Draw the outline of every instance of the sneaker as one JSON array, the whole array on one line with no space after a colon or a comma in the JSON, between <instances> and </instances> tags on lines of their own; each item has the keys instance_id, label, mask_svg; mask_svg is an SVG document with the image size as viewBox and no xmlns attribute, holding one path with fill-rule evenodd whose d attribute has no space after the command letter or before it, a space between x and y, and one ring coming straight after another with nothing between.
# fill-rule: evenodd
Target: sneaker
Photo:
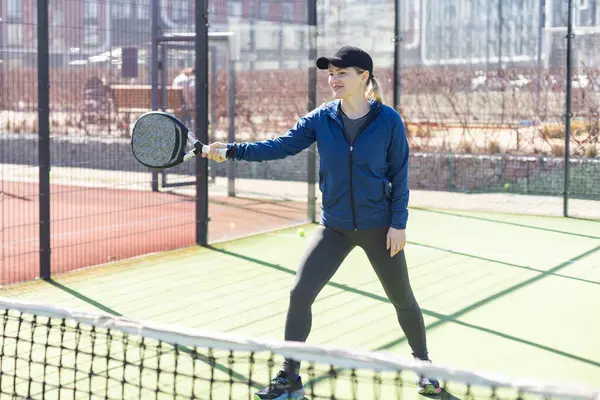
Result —
<instances>
[{"instance_id":1,"label":"sneaker","mask_svg":"<svg viewBox=\"0 0 600 400\"><path fill-rule=\"evenodd\" d=\"M429 377L420 376L417 382L417 390L419 394L424 395L435 395L441 393L441 389L439 381L436 379ZM420 360L427 362L432 362L429 360ZM414 359L419 360L418 357Z\"/></svg>"},{"instance_id":2,"label":"sneaker","mask_svg":"<svg viewBox=\"0 0 600 400\"><path fill-rule=\"evenodd\" d=\"M294 382L289 382L286 371L279 371L275 378L273 378L268 387L254 394L254 400L276 400L299 399L303 399L305 393L300 375Z\"/></svg>"},{"instance_id":3,"label":"sneaker","mask_svg":"<svg viewBox=\"0 0 600 400\"><path fill-rule=\"evenodd\" d=\"M420 377L420 378L417 384L417 390L419 394L426 395L433 395L440 394L441 390L440 385L438 380L431 378L424 377Z\"/></svg>"}]
</instances>

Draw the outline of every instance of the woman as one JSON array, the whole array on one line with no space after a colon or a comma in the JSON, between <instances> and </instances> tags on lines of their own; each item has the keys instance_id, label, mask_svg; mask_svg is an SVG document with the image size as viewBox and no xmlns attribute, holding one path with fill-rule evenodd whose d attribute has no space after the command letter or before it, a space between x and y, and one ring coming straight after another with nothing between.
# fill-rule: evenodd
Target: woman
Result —
<instances>
[{"instance_id":1,"label":"woman","mask_svg":"<svg viewBox=\"0 0 600 400\"><path fill-rule=\"evenodd\" d=\"M409 150L403 121L394 109L383 104L381 86L373 74L373 62L368 53L356 47L346 46L341 48L331 57L321 57L316 62L317 68L329 70L329 83L334 95L334 100L317 108L299 120L295 126L284 135L274 139L249 143L214 143L206 157L216 161L225 161L215 150L228 148L227 157L237 160L256 161L279 159L299 153L317 141L320 157L320 188L323 194L321 222L314 233L299 267L291 293L285 328L285 340L305 342L311 329L311 306L321 290L337 270L350 251L358 245L364 250L396 311L399 322L411 348L414 358L428 360L425 328L422 313L410 286L404 251L406 240L405 230L408 216L408 164ZM283 367L268 387L255 394L256 400L298 398L303 396L302 380L299 375L299 364L293 360L285 360ZM439 381L422 377L417 384L420 394L435 394L440 392Z\"/></svg>"}]
</instances>

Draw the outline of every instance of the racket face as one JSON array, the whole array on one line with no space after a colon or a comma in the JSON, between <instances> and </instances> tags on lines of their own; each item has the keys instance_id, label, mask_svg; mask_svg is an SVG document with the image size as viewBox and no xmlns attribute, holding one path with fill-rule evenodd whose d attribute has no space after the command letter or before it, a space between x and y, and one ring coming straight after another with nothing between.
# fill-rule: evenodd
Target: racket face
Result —
<instances>
[{"instance_id":1,"label":"racket face","mask_svg":"<svg viewBox=\"0 0 600 400\"><path fill-rule=\"evenodd\" d=\"M187 137L177 120L166 114L158 112L152 112L143 115L138 119L133 129L131 146L134 156L139 162L146 166L153 168L169 168L182 162L184 154Z\"/></svg>"}]
</instances>

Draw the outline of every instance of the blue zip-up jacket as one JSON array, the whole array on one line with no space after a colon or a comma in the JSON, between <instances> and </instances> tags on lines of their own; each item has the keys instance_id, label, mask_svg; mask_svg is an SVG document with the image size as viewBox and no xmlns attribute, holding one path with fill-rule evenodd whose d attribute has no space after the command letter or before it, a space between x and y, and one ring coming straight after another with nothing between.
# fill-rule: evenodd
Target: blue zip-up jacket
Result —
<instances>
[{"instance_id":1,"label":"blue zip-up jacket","mask_svg":"<svg viewBox=\"0 0 600 400\"><path fill-rule=\"evenodd\" d=\"M408 181L408 168L409 150L404 123L399 115L393 108L375 101L370 102L371 109L366 124L351 144L345 135L339 113L340 101L334 100L315 109L300 119L292 129L278 138L255 142L227 144L232 149L230 157L236 160L255 161L275 160L298 154L316 141L320 157L319 186L322 193L322 205L321 220L324 225L339 229L358 230L384 226L405 229L408 217L407 205L409 196Z\"/></svg>"}]
</instances>

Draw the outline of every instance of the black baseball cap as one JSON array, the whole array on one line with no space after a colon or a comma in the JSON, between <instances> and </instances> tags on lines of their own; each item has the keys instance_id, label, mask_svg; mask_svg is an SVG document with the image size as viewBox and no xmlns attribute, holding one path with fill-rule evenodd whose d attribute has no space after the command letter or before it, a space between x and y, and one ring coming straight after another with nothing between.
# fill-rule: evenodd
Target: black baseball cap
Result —
<instances>
[{"instance_id":1,"label":"black baseball cap","mask_svg":"<svg viewBox=\"0 0 600 400\"><path fill-rule=\"evenodd\" d=\"M324 70L329 68L329 63L339 68L356 67L364 70L369 71L370 77L373 77L373 62L371 56L366 52L358 47L350 46L343 46L335 52L333 56L329 57L321 57L316 60L316 64L317 68Z\"/></svg>"}]
</instances>

